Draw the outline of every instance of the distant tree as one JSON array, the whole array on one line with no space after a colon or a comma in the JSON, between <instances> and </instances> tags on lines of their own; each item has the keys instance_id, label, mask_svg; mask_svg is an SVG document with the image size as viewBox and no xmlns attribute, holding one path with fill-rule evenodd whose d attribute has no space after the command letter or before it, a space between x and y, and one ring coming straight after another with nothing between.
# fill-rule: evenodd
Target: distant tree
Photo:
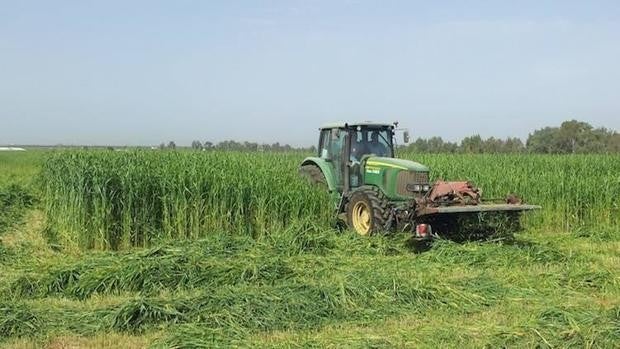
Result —
<instances>
[{"instance_id":1,"label":"distant tree","mask_svg":"<svg viewBox=\"0 0 620 349\"><path fill-rule=\"evenodd\" d=\"M482 140L482 145L481 152L486 153L499 153L503 152L503 147L504 143L501 139L493 138L495 137L490 137L483 141Z\"/></svg>"},{"instance_id":2,"label":"distant tree","mask_svg":"<svg viewBox=\"0 0 620 349\"><path fill-rule=\"evenodd\" d=\"M197 150L202 150L203 147L201 142L197 140L193 140L191 144L192 149Z\"/></svg>"},{"instance_id":3,"label":"distant tree","mask_svg":"<svg viewBox=\"0 0 620 349\"><path fill-rule=\"evenodd\" d=\"M441 137L431 137L427 142L427 151L431 153L438 153L443 152L445 143Z\"/></svg>"},{"instance_id":4,"label":"distant tree","mask_svg":"<svg viewBox=\"0 0 620 349\"><path fill-rule=\"evenodd\" d=\"M587 123L574 120L566 121L561 124L557 138L558 146L561 153L579 153L582 148L586 147L592 135L591 132L592 126Z\"/></svg>"},{"instance_id":5,"label":"distant tree","mask_svg":"<svg viewBox=\"0 0 620 349\"><path fill-rule=\"evenodd\" d=\"M168 149L176 149L176 145L174 141L170 141L167 146Z\"/></svg>"},{"instance_id":6,"label":"distant tree","mask_svg":"<svg viewBox=\"0 0 620 349\"><path fill-rule=\"evenodd\" d=\"M484 149L483 144L482 138L478 135L473 135L475 136L465 137L461 142L461 151L465 153L482 153Z\"/></svg>"},{"instance_id":7,"label":"distant tree","mask_svg":"<svg viewBox=\"0 0 620 349\"><path fill-rule=\"evenodd\" d=\"M607 140L606 145L606 149L611 153L620 153L620 134L615 132L614 131Z\"/></svg>"},{"instance_id":8,"label":"distant tree","mask_svg":"<svg viewBox=\"0 0 620 349\"><path fill-rule=\"evenodd\" d=\"M160 150L164 150L166 146L165 143L161 142L163 143L160 143L159 148Z\"/></svg>"},{"instance_id":9,"label":"distant tree","mask_svg":"<svg viewBox=\"0 0 620 349\"><path fill-rule=\"evenodd\" d=\"M526 146L528 152L537 153L553 153L558 152L556 139L558 135L558 129L553 127L546 127L535 131L527 137Z\"/></svg>"},{"instance_id":10,"label":"distant tree","mask_svg":"<svg viewBox=\"0 0 620 349\"><path fill-rule=\"evenodd\" d=\"M437 153L450 153L455 152L458 148L458 144L444 141L441 137L435 137L427 139L418 138L413 144L413 148L420 152Z\"/></svg>"},{"instance_id":11,"label":"distant tree","mask_svg":"<svg viewBox=\"0 0 620 349\"><path fill-rule=\"evenodd\" d=\"M617 152L614 143L618 133L602 128L595 129L588 123L575 120L570 120L562 123L560 127L547 127L537 130L530 134L527 140L526 145L528 152L539 153L557 153L562 154L585 153L596 153Z\"/></svg>"},{"instance_id":12,"label":"distant tree","mask_svg":"<svg viewBox=\"0 0 620 349\"><path fill-rule=\"evenodd\" d=\"M418 138L409 146L410 150L421 153L425 153L429 151L428 140L422 138Z\"/></svg>"},{"instance_id":13,"label":"distant tree","mask_svg":"<svg viewBox=\"0 0 620 349\"><path fill-rule=\"evenodd\" d=\"M247 141L243 143L243 149L249 151L256 151L258 148L258 144L253 142L247 142Z\"/></svg>"},{"instance_id":14,"label":"distant tree","mask_svg":"<svg viewBox=\"0 0 620 349\"><path fill-rule=\"evenodd\" d=\"M205 141L203 144L203 148L206 149L211 149L213 147L213 143L209 141Z\"/></svg>"},{"instance_id":15,"label":"distant tree","mask_svg":"<svg viewBox=\"0 0 620 349\"><path fill-rule=\"evenodd\" d=\"M510 138L512 137L508 137L505 141L503 145L503 152L508 153L519 153L524 151L525 150L525 146L521 139L516 137Z\"/></svg>"},{"instance_id":16,"label":"distant tree","mask_svg":"<svg viewBox=\"0 0 620 349\"><path fill-rule=\"evenodd\" d=\"M232 140L225 140L227 141L222 141L217 144L216 148L224 150L241 150L241 144L238 143Z\"/></svg>"}]
</instances>

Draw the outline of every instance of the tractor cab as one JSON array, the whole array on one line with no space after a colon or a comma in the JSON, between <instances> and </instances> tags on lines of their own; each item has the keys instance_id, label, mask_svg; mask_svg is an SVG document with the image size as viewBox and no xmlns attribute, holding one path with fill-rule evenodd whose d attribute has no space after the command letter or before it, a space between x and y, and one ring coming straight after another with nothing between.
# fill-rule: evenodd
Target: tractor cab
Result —
<instances>
[{"instance_id":1,"label":"tractor cab","mask_svg":"<svg viewBox=\"0 0 620 349\"><path fill-rule=\"evenodd\" d=\"M316 156L305 158L300 167L300 174L308 179L313 183L327 188L330 194L336 211L341 219L345 220L361 234L367 234L392 224L391 216L397 208L404 212L418 199L423 197L430 188L428 167L413 161L395 158L394 149L394 141L398 123L357 122L359 123L336 123L324 125L320 129L318 149ZM408 143L408 132L403 133L403 141ZM356 226L351 222L356 222L364 226ZM376 215L373 219L369 214Z\"/></svg>"},{"instance_id":2,"label":"tractor cab","mask_svg":"<svg viewBox=\"0 0 620 349\"><path fill-rule=\"evenodd\" d=\"M423 165L413 161L394 158L394 137L397 130L397 123L359 122L356 123L334 123L325 125L320 128L318 151L315 157L307 157L301 165L300 172L314 183L320 183L326 186L335 202L341 210L342 203L346 201L349 194L356 189L365 186L375 186L386 195L396 200L407 201L422 194L429 188L428 181L428 168ZM408 134L406 130L403 134L404 143L408 142Z\"/></svg>"},{"instance_id":3,"label":"tractor cab","mask_svg":"<svg viewBox=\"0 0 620 349\"><path fill-rule=\"evenodd\" d=\"M348 189L359 187L361 183L361 164L363 160L371 156L386 158L394 158L394 152L393 142L394 130L394 124L384 124L365 122L367 123L339 124L329 124L320 128L320 134L318 150L318 157L326 162L335 175L335 183L340 193L347 185Z\"/></svg>"}]
</instances>

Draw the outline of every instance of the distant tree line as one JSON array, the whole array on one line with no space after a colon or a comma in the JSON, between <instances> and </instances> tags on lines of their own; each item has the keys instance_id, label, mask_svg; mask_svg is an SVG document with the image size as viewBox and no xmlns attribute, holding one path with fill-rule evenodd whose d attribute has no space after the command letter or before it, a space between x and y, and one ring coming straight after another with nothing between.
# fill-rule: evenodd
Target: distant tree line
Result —
<instances>
[{"instance_id":1,"label":"distant tree line","mask_svg":"<svg viewBox=\"0 0 620 349\"><path fill-rule=\"evenodd\" d=\"M620 153L620 133L604 128L595 128L588 123L575 120L564 121L559 127L547 127L536 130L529 135L525 143L517 137L510 137L503 139L492 137L484 139L479 135L467 136L459 142L444 141L441 137L418 138L408 145L403 145L399 149L422 153L532 153L555 154L604 153ZM195 139L191 144L191 148L195 150L226 150L249 151L267 151L271 152L286 151L296 151L315 152L317 147L295 147L277 142L272 144L264 144L253 142L239 142L232 140L228 140L215 143L208 141L202 142ZM174 141L160 144L159 149L177 149Z\"/></svg>"},{"instance_id":2,"label":"distant tree line","mask_svg":"<svg viewBox=\"0 0 620 349\"><path fill-rule=\"evenodd\" d=\"M417 138L414 142L402 148L415 152L426 153L516 153L525 151L525 146L519 138L513 138L501 139L493 137L485 139L478 135L474 135L463 139L460 143L455 142L445 141L440 137L432 137L427 139L423 138Z\"/></svg>"},{"instance_id":3,"label":"distant tree line","mask_svg":"<svg viewBox=\"0 0 620 349\"><path fill-rule=\"evenodd\" d=\"M296 151L309 151L316 152L316 146L306 147L294 147L288 144L281 144L278 142L272 144L251 142L239 142L232 140L227 140L216 143L208 141L202 142L198 140L193 140L190 147L195 150L225 150L248 151L267 151L271 152ZM159 146L160 149L176 149L176 145L172 140L168 144L162 143Z\"/></svg>"},{"instance_id":4,"label":"distant tree line","mask_svg":"<svg viewBox=\"0 0 620 349\"><path fill-rule=\"evenodd\" d=\"M466 137L459 142L444 141L441 137L419 138L403 148L411 151L425 153L532 153L555 154L601 153L620 153L620 133L604 128L594 128L588 123L575 120L563 122L560 127L547 127L537 130L530 134L524 144L519 138L513 137L502 139L492 137L484 139L478 135Z\"/></svg>"},{"instance_id":5,"label":"distant tree line","mask_svg":"<svg viewBox=\"0 0 620 349\"><path fill-rule=\"evenodd\" d=\"M529 135L526 144L527 149L532 152L539 153L558 153L562 154L575 153L616 153L620 152L620 135L618 132L604 128L593 128L589 123L573 120L562 123L561 127L547 127L540 129Z\"/></svg>"}]
</instances>

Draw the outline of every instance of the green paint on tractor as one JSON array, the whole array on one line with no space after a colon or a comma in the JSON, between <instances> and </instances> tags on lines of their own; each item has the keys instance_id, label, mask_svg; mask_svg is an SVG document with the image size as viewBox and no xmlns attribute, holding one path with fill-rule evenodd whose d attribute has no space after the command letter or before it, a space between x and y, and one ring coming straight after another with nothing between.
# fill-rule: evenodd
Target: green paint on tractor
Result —
<instances>
[{"instance_id":1,"label":"green paint on tractor","mask_svg":"<svg viewBox=\"0 0 620 349\"><path fill-rule=\"evenodd\" d=\"M369 157L364 163L362 174L363 176L363 184L379 187L387 198L394 201L403 201L410 200L415 196L420 194L421 190L417 192L411 191L407 195L403 195L397 191L398 183L398 174L403 171L426 174L426 181L417 184L424 185L428 185L428 177L429 169L425 166L419 163L412 161L400 159L380 157Z\"/></svg>"},{"instance_id":2,"label":"green paint on tractor","mask_svg":"<svg viewBox=\"0 0 620 349\"><path fill-rule=\"evenodd\" d=\"M324 186L329 191L338 216L360 234L365 235L398 227L416 227L417 232L430 232L429 224L416 224L426 220L430 216L439 216L493 211L498 212L517 212L539 208L538 206L524 205L517 201L492 204L482 204L479 191L468 182L437 182L435 186L429 183L429 168L417 162L395 158L394 149L395 132L399 129L397 124L366 122L353 123L332 123L319 128L320 133L317 156L304 159L299 172L313 183ZM408 131L403 132L404 143L408 142Z\"/></svg>"}]
</instances>

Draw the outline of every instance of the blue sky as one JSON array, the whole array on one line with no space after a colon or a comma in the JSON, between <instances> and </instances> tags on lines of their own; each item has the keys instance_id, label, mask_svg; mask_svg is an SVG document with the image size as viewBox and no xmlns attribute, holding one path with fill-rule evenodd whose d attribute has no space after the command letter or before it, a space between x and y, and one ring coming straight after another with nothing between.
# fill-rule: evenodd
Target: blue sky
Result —
<instances>
[{"instance_id":1,"label":"blue sky","mask_svg":"<svg viewBox=\"0 0 620 349\"><path fill-rule=\"evenodd\" d=\"M309 145L315 143L319 124L340 120L398 120L416 136L441 136L452 141L476 133L486 137L526 136L531 130L573 118L620 130L620 1L151 1L0 1L0 143L75 144L155 144L169 140L188 145L193 139L216 141L229 139Z\"/></svg>"}]
</instances>

